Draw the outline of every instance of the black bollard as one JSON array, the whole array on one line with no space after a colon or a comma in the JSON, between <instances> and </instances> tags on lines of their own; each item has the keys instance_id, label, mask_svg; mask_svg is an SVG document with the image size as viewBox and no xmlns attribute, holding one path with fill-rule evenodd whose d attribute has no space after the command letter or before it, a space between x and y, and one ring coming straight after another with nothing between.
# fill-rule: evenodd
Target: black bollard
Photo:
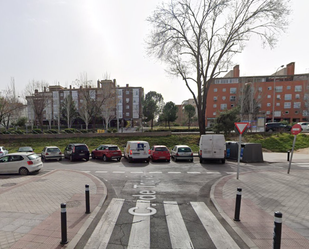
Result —
<instances>
[{"instance_id":1,"label":"black bollard","mask_svg":"<svg viewBox=\"0 0 309 249\"><path fill-rule=\"evenodd\" d=\"M274 215L274 224L273 245L273 249L280 249L281 245L281 241L282 225L282 213L280 212L275 212Z\"/></svg>"},{"instance_id":2,"label":"black bollard","mask_svg":"<svg viewBox=\"0 0 309 249\"><path fill-rule=\"evenodd\" d=\"M67 238L67 220L66 209L66 205L65 203L61 203L61 240L60 244L66 244L68 243Z\"/></svg>"},{"instance_id":3,"label":"black bollard","mask_svg":"<svg viewBox=\"0 0 309 249\"><path fill-rule=\"evenodd\" d=\"M90 196L89 191L90 193L89 189L89 185L85 185L85 196L86 208L86 212L84 213L89 214L90 212Z\"/></svg>"},{"instance_id":4,"label":"black bollard","mask_svg":"<svg viewBox=\"0 0 309 249\"><path fill-rule=\"evenodd\" d=\"M287 153L287 161L289 161L290 157L290 150L288 150Z\"/></svg>"},{"instance_id":5,"label":"black bollard","mask_svg":"<svg viewBox=\"0 0 309 249\"><path fill-rule=\"evenodd\" d=\"M235 209L234 221L240 221L239 216L240 218L240 212L241 200L242 190L241 188L237 188L236 200Z\"/></svg>"}]
</instances>

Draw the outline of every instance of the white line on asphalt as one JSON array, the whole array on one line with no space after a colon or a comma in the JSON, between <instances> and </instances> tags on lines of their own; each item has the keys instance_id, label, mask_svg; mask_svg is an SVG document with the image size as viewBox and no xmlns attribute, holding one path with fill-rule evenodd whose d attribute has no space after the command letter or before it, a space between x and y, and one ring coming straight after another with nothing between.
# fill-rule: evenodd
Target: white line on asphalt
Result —
<instances>
[{"instance_id":1,"label":"white line on asphalt","mask_svg":"<svg viewBox=\"0 0 309 249\"><path fill-rule=\"evenodd\" d=\"M114 198L109 205L101 219L95 229L87 243L85 247L85 249L89 249L98 248L102 249L107 247L110 238L117 220L122 207L124 202L124 199L118 199Z\"/></svg>"},{"instance_id":2,"label":"white line on asphalt","mask_svg":"<svg viewBox=\"0 0 309 249\"><path fill-rule=\"evenodd\" d=\"M95 173L108 173L108 171L95 171Z\"/></svg>"},{"instance_id":3,"label":"white line on asphalt","mask_svg":"<svg viewBox=\"0 0 309 249\"><path fill-rule=\"evenodd\" d=\"M239 247L236 243L223 227L217 219L209 209L204 202L190 202L193 208L198 216L213 242L216 247L216 248L235 249L239 249Z\"/></svg>"},{"instance_id":4,"label":"white line on asphalt","mask_svg":"<svg viewBox=\"0 0 309 249\"><path fill-rule=\"evenodd\" d=\"M187 230L179 208L177 204L177 202L171 201L164 201L164 207L170 238L171 240L172 248L193 248L193 245Z\"/></svg>"},{"instance_id":5,"label":"white line on asphalt","mask_svg":"<svg viewBox=\"0 0 309 249\"><path fill-rule=\"evenodd\" d=\"M201 174L201 172L186 172L189 174Z\"/></svg>"},{"instance_id":6,"label":"white line on asphalt","mask_svg":"<svg viewBox=\"0 0 309 249\"><path fill-rule=\"evenodd\" d=\"M158 171L156 172L148 172L151 174L159 174L163 173Z\"/></svg>"},{"instance_id":7,"label":"white line on asphalt","mask_svg":"<svg viewBox=\"0 0 309 249\"><path fill-rule=\"evenodd\" d=\"M92 171L81 171L85 173L90 173Z\"/></svg>"},{"instance_id":8,"label":"white line on asphalt","mask_svg":"<svg viewBox=\"0 0 309 249\"><path fill-rule=\"evenodd\" d=\"M181 174L181 172L166 172L169 174Z\"/></svg>"},{"instance_id":9,"label":"white line on asphalt","mask_svg":"<svg viewBox=\"0 0 309 249\"><path fill-rule=\"evenodd\" d=\"M136 174L140 174L145 173L141 171L139 172L131 172L129 173Z\"/></svg>"},{"instance_id":10,"label":"white line on asphalt","mask_svg":"<svg viewBox=\"0 0 309 249\"><path fill-rule=\"evenodd\" d=\"M122 171L114 171L111 173L121 173L121 174L126 172Z\"/></svg>"},{"instance_id":11,"label":"white line on asphalt","mask_svg":"<svg viewBox=\"0 0 309 249\"><path fill-rule=\"evenodd\" d=\"M150 248L150 215L140 216L135 215L133 219L128 246L127 248L130 249L142 248L145 249ZM138 200L136 204L138 214L139 213L149 213L148 207L150 207L150 202L148 201L144 201Z\"/></svg>"}]
</instances>

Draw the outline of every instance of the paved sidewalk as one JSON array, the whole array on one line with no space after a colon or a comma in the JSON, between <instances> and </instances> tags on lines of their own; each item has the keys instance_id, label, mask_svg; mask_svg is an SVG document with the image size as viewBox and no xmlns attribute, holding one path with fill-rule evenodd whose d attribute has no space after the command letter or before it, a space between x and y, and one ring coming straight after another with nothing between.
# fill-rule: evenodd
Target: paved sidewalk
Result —
<instances>
[{"instance_id":1,"label":"paved sidewalk","mask_svg":"<svg viewBox=\"0 0 309 249\"><path fill-rule=\"evenodd\" d=\"M283 218L281 248L285 249L309 248L309 193L308 189L309 183L309 167L299 168L292 165L297 164L309 163L309 154L294 154L290 174L286 174L288 165L286 153L264 153L264 161L271 163L281 163L286 162L286 168L280 168L270 171L258 171L240 174L238 181L235 174L222 178L212 187L211 196L213 202L221 214L226 220L251 248L272 248L273 242L274 220L274 212L278 211L283 214ZM236 193L238 187L242 189L242 197L239 222L234 221Z\"/></svg>"},{"instance_id":2,"label":"paved sidewalk","mask_svg":"<svg viewBox=\"0 0 309 249\"><path fill-rule=\"evenodd\" d=\"M98 179L91 175L86 173L67 170L55 170L46 174L40 175L18 176L1 176L0 181L0 249L12 248L13 249L49 249L62 248L61 241L61 211L60 207L61 203L66 203L67 211L67 239L69 243L64 246L67 248L74 248L77 243L88 227L104 201L107 193L105 185ZM89 184L90 194L90 214L85 214L85 185Z\"/></svg>"}]
</instances>

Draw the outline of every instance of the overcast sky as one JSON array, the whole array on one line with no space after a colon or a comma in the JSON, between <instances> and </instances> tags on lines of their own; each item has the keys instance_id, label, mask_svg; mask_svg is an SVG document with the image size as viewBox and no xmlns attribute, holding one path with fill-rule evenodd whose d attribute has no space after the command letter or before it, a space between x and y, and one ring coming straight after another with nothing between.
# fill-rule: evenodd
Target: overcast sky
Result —
<instances>
[{"instance_id":1,"label":"overcast sky","mask_svg":"<svg viewBox=\"0 0 309 249\"><path fill-rule=\"evenodd\" d=\"M131 86L143 87L145 92L154 91L162 94L165 102L172 101L176 104L180 104L184 100L192 97L181 79L171 77L165 71L165 65L153 58L149 58L146 53L145 39L149 33L150 27L146 20L161 1L156 0L25 0L0 0L0 90L6 89L14 77L18 95L22 95L25 86L32 80L45 81L51 85L58 84L67 87L83 73L87 73L88 79L95 82L99 79L104 79L106 75L111 79L116 79L118 85L123 86L127 84ZM266 75L274 73L279 66L292 62L296 62L295 73L309 73L309 33L307 29L309 4L309 0L291 0L292 14L290 18L290 26L286 33L282 35L280 40L275 49L263 48L258 40L251 39L244 52L234 58L234 65L240 64L240 76Z\"/></svg>"}]
</instances>

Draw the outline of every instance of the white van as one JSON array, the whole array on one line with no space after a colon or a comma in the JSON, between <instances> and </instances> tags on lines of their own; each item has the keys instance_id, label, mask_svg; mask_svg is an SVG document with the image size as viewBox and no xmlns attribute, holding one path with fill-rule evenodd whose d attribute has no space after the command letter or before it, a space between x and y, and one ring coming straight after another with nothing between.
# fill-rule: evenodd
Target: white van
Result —
<instances>
[{"instance_id":1,"label":"white van","mask_svg":"<svg viewBox=\"0 0 309 249\"><path fill-rule=\"evenodd\" d=\"M225 138L223 134L207 134L205 135L201 135L199 143L199 151L200 163L203 163L204 160L220 160L223 164L225 163L226 151L226 143Z\"/></svg>"},{"instance_id":2,"label":"white van","mask_svg":"<svg viewBox=\"0 0 309 249\"><path fill-rule=\"evenodd\" d=\"M124 150L124 156L129 162L133 162L135 160L143 160L149 162L150 158L150 154L149 153L150 147L148 142L146 141L127 141L127 143Z\"/></svg>"}]
</instances>

